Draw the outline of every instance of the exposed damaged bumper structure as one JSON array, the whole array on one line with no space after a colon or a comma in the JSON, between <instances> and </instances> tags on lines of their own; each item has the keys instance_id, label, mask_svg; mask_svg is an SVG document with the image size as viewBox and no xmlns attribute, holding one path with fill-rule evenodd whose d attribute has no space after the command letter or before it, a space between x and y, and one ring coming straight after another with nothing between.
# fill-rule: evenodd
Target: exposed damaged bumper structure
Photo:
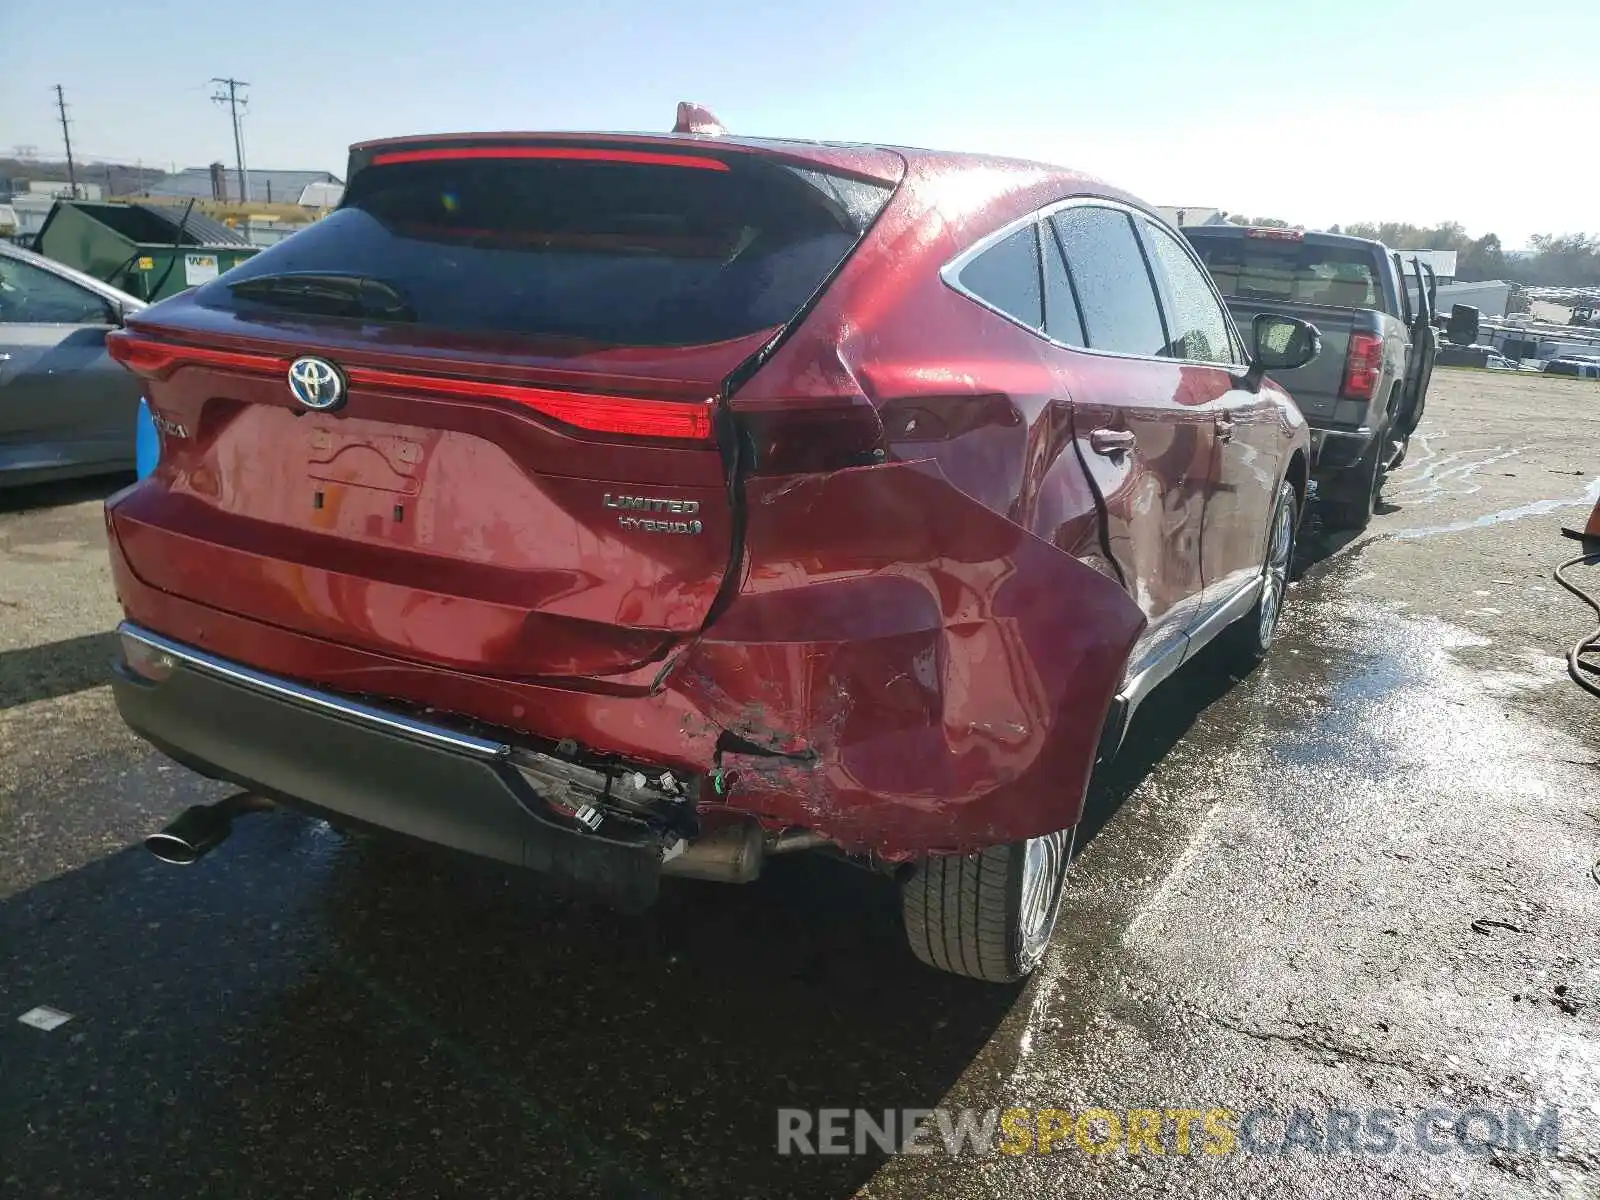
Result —
<instances>
[{"instance_id":1,"label":"exposed damaged bumper structure","mask_svg":"<svg viewBox=\"0 0 1600 1200\"><path fill-rule=\"evenodd\" d=\"M126 623L119 630L121 654L112 679L117 705L130 727L183 764L246 790L208 808L188 810L146 845L166 862L191 863L220 844L234 818L276 804L388 830L531 869L604 896L625 909L652 903L660 874L742 883L758 877L765 855L822 845L825 840L796 831L769 834L752 818L724 813L701 822L695 801L701 780L625 764L582 763L574 746L545 753L330 694L250 669Z\"/></svg>"}]
</instances>

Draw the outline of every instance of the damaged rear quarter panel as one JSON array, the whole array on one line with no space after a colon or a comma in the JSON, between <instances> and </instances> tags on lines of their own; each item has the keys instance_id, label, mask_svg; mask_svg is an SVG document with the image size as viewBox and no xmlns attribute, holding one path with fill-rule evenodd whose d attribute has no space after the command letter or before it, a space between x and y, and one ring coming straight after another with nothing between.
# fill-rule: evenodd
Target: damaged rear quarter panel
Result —
<instances>
[{"instance_id":1,"label":"damaged rear quarter panel","mask_svg":"<svg viewBox=\"0 0 1600 1200\"><path fill-rule=\"evenodd\" d=\"M750 482L748 581L740 597L687 656L671 682L711 721L752 746L722 758L735 777L729 802L774 822L816 829L853 849L899 859L933 851L963 851L1065 828L1077 821L1106 712L1143 619L1121 586L1071 554L1031 534L954 487L932 460ZM827 522L827 564L815 559L818 522Z\"/></svg>"},{"instance_id":2,"label":"damaged rear quarter panel","mask_svg":"<svg viewBox=\"0 0 1600 1200\"><path fill-rule=\"evenodd\" d=\"M735 408L745 413L855 395L875 406L887 447L886 462L819 473L749 477L744 483L747 523L739 593L684 656L669 684L696 710L691 736L724 736L723 766L737 774L727 801L770 822L816 829L850 849L902 860L933 852L962 852L1066 828L1078 820L1106 714L1145 619L1104 555L1102 512L1073 446L1070 374L1039 336L982 308L944 283L939 268L972 242L1088 183L1017 163L962 164L912 153L903 185L804 323L736 394Z\"/></svg>"}]
</instances>

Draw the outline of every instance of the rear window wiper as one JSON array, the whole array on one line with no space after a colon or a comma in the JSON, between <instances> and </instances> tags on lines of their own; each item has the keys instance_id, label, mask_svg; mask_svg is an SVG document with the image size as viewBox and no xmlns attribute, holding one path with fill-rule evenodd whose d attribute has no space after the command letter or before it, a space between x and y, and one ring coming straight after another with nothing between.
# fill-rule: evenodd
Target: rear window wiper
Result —
<instances>
[{"instance_id":1,"label":"rear window wiper","mask_svg":"<svg viewBox=\"0 0 1600 1200\"><path fill-rule=\"evenodd\" d=\"M294 272L245 278L228 284L230 292L239 298L279 308L319 315L414 323L417 319L416 311L401 292L391 284L364 275L320 272Z\"/></svg>"}]
</instances>

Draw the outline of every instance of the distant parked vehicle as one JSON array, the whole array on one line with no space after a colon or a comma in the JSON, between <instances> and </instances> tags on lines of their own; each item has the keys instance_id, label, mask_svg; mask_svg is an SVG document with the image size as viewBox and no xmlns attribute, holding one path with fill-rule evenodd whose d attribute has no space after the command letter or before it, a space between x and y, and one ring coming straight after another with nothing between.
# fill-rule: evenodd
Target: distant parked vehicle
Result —
<instances>
[{"instance_id":1,"label":"distant parked vehicle","mask_svg":"<svg viewBox=\"0 0 1600 1200\"><path fill-rule=\"evenodd\" d=\"M1516 370L1516 361L1490 346L1478 345L1456 345L1447 343L1439 348L1436 363L1440 366L1459 366L1506 370Z\"/></svg>"},{"instance_id":2,"label":"distant parked vehicle","mask_svg":"<svg viewBox=\"0 0 1600 1200\"><path fill-rule=\"evenodd\" d=\"M1277 228L1222 226L1186 227L1183 231L1204 259L1241 330L1250 330L1257 315L1290 316L1312 322L1322 334L1322 353L1303 368L1274 376L1289 390L1310 424L1322 518L1329 527L1359 529L1369 524L1386 472L1398 466L1420 421L1439 344L1439 333L1432 323L1436 288L1428 268L1415 310L1400 265L1401 258L1380 243L1352 237ZM1478 335L1471 318L1455 334L1468 344Z\"/></svg>"},{"instance_id":3,"label":"distant parked vehicle","mask_svg":"<svg viewBox=\"0 0 1600 1200\"><path fill-rule=\"evenodd\" d=\"M15 246L0 242L0 487L133 469L135 458L135 420L142 385L105 354L105 335L121 326L125 317L145 307L143 302L87 275Z\"/></svg>"},{"instance_id":4,"label":"distant parked vehicle","mask_svg":"<svg viewBox=\"0 0 1600 1200\"><path fill-rule=\"evenodd\" d=\"M1600 378L1600 355L1568 355L1555 358L1546 363L1544 367L1544 373L1581 378Z\"/></svg>"}]
</instances>

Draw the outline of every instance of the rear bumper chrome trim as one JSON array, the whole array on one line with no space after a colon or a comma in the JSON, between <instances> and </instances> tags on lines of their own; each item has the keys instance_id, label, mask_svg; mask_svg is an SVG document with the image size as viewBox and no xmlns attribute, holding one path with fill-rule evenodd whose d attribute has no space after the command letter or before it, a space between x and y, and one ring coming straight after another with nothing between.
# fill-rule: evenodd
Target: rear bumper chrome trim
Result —
<instances>
[{"instance_id":1,"label":"rear bumper chrome trim","mask_svg":"<svg viewBox=\"0 0 1600 1200\"><path fill-rule=\"evenodd\" d=\"M379 729L418 742L491 761L508 758L511 748L506 744L463 733L325 693L279 677L259 672L158 635L125 620L117 629L119 637L132 639L165 653L192 669L369 728Z\"/></svg>"}]
</instances>

